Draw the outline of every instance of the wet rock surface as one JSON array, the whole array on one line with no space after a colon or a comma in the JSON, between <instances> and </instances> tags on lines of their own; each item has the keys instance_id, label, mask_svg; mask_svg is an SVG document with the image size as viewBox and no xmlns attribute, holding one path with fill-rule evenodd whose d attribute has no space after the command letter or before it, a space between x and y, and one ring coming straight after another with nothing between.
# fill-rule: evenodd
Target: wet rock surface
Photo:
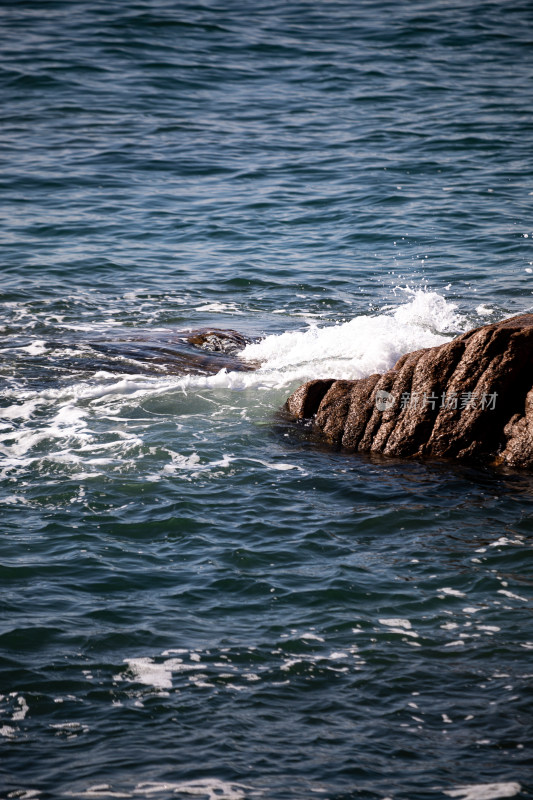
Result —
<instances>
[{"instance_id":1,"label":"wet rock surface","mask_svg":"<svg viewBox=\"0 0 533 800\"><path fill-rule=\"evenodd\" d=\"M60 378L75 374L88 376L102 371L116 374L137 375L213 375L224 369L228 371L251 371L257 369L260 364L240 358L240 353L246 345L256 339L234 331L215 328L203 328L186 331L173 330L137 331L130 329L113 330L111 337L108 333L88 339L83 333L77 335L67 330L65 337L43 340L41 352L24 354L24 358L10 365L10 375L22 367L29 371L26 378L36 386L52 385Z\"/></svg>"},{"instance_id":2,"label":"wet rock surface","mask_svg":"<svg viewBox=\"0 0 533 800\"><path fill-rule=\"evenodd\" d=\"M415 457L426 456L474 460L533 468L533 314L526 314L472 330L445 344L403 355L391 370L359 380L317 380L306 383L290 396L283 409L292 418L309 421L312 435L350 452L373 452L398 457Z\"/></svg>"},{"instance_id":3,"label":"wet rock surface","mask_svg":"<svg viewBox=\"0 0 533 800\"><path fill-rule=\"evenodd\" d=\"M245 348L246 345L253 340L236 331L229 329L216 329L206 328L193 331L186 335L186 339L188 343L209 352L219 352L232 356L236 355Z\"/></svg>"},{"instance_id":4,"label":"wet rock surface","mask_svg":"<svg viewBox=\"0 0 533 800\"><path fill-rule=\"evenodd\" d=\"M126 339L121 338L114 341L90 342L91 349L112 360L111 368L115 371L132 372L164 372L168 374L215 374L224 368L230 371L248 371L256 369L258 365L239 359L238 355L252 339L236 331L214 328L203 328L190 331L178 331L164 337L146 334Z\"/></svg>"}]
</instances>

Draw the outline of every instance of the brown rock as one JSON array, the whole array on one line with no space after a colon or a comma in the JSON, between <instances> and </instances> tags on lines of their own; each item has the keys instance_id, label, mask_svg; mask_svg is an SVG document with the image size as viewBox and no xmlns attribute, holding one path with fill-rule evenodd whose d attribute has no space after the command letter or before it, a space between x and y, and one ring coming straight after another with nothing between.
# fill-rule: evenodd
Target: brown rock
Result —
<instances>
[{"instance_id":1,"label":"brown rock","mask_svg":"<svg viewBox=\"0 0 533 800\"><path fill-rule=\"evenodd\" d=\"M312 419L313 432L331 443L349 451L374 452L399 457L426 456L489 460L514 466L533 467L533 314L526 314L470 331L450 342L404 355L389 372L357 380L318 380L304 384L286 401L285 412L297 419Z\"/></svg>"}]
</instances>

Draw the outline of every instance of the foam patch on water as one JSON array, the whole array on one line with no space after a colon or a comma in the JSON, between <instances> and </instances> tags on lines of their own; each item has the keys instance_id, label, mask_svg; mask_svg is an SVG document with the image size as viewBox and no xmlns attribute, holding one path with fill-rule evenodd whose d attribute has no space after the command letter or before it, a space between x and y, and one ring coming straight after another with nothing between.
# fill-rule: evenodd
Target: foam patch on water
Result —
<instances>
[{"instance_id":1,"label":"foam patch on water","mask_svg":"<svg viewBox=\"0 0 533 800\"><path fill-rule=\"evenodd\" d=\"M84 791L78 792L78 797L83 798L89 798L92 800L104 800L104 798L129 798L133 796L132 794L119 791L114 791L109 784L98 784L89 787Z\"/></svg>"},{"instance_id":2,"label":"foam patch on water","mask_svg":"<svg viewBox=\"0 0 533 800\"><path fill-rule=\"evenodd\" d=\"M479 316L485 316L487 317L492 315L496 312L493 309L488 306L484 304L481 304L476 307L476 311Z\"/></svg>"},{"instance_id":3,"label":"foam patch on water","mask_svg":"<svg viewBox=\"0 0 533 800\"><path fill-rule=\"evenodd\" d=\"M521 785L516 782L504 782L500 783L478 784L467 785L451 790L445 790L444 794L454 798L459 798L459 800L495 800L498 798L506 798L513 797L521 791Z\"/></svg>"},{"instance_id":4,"label":"foam patch on water","mask_svg":"<svg viewBox=\"0 0 533 800\"><path fill-rule=\"evenodd\" d=\"M308 640L313 640L319 642L325 642L324 638L310 632L306 633L303 633L300 637L301 639Z\"/></svg>"},{"instance_id":5,"label":"foam patch on water","mask_svg":"<svg viewBox=\"0 0 533 800\"><path fill-rule=\"evenodd\" d=\"M467 597L466 596L466 594L458 590L456 590L450 587L443 587L438 590L439 591L440 591L445 595L461 598Z\"/></svg>"},{"instance_id":6,"label":"foam patch on water","mask_svg":"<svg viewBox=\"0 0 533 800\"><path fill-rule=\"evenodd\" d=\"M489 544L490 547L497 547L511 545L516 545L523 546L525 543L522 536L517 535L515 538L504 537L506 536L501 537L497 540Z\"/></svg>"},{"instance_id":7,"label":"foam patch on water","mask_svg":"<svg viewBox=\"0 0 533 800\"><path fill-rule=\"evenodd\" d=\"M6 721L10 723L24 721L29 711L29 706L24 696L16 692L12 692L7 695L0 695L0 723L3 723L7 716ZM16 738L19 732L19 728L11 724L0 724L0 736L10 739Z\"/></svg>"},{"instance_id":8,"label":"foam patch on water","mask_svg":"<svg viewBox=\"0 0 533 800\"><path fill-rule=\"evenodd\" d=\"M30 344L20 349L31 355L40 355L46 352L46 342L41 340L36 340Z\"/></svg>"},{"instance_id":9,"label":"foam patch on water","mask_svg":"<svg viewBox=\"0 0 533 800\"><path fill-rule=\"evenodd\" d=\"M200 691L211 690L215 693L224 692L252 692L265 684L278 685L280 671L290 680L303 672L310 675L326 671L332 673L353 673L363 669L365 662L354 643L340 650L328 646L325 638L311 631L300 632L293 630L286 634L288 641L305 641L305 652L297 656L281 647L271 651L264 663L257 663L257 647L235 648L224 648L214 653L209 650L177 648L167 649L159 655L123 659L126 669L113 676L116 682L130 684L122 700L142 708L146 697L156 692L159 697L167 697L193 688ZM400 633L417 636L414 632L399 629ZM142 684L135 688L132 684Z\"/></svg>"},{"instance_id":10,"label":"foam patch on water","mask_svg":"<svg viewBox=\"0 0 533 800\"><path fill-rule=\"evenodd\" d=\"M183 664L182 660L178 658L168 659L161 663L154 662L152 658L146 657L129 659L125 660L133 677L134 682L139 682L158 689L168 689L172 688L172 679L173 671L191 669L195 669L198 667ZM117 678L121 678L120 674Z\"/></svg>"},{"instance_id":11,"label":"foam patch on water","mask_svg":"<svg viewBox=\"0 0 533 800\"><path fill-rule=\"evenodd\" d=\"M398 634L415 638L419 638L419 635L412 628L411 622L409 620L401 618L387 618L378 620L380 624L387 627L388 632Z\"/></svg>"},{"instance_id":12,"label":"foam patch on water","mask_svg":"<svg viewBox=\"0 0 533 800\"><path fill-rule=\"evenodd\" d=\"M242 315L244 312L238 309L235 303L229 303L213 302L196 307L195 310L199 312L208 312L221 313L238 314Z\"/></svg>"},{"instance_id":13,"label":"foam patch on water","mask_svg":"<svg viewBox=\"0 0 533 800\"><path fill-rule=\"evenodd\" d=\"M261 794L258 790L254 790L249 785L221 780L216 778L206 778L195 780L174 782L160 781L139 782L131 792L118 791L108 784L96 784L78 793L78 797L96 800L104 800L104 798L159 797L165 797L174 796L178 797L193 796L206 800L244 800L244 798Z\"/></svg>"},{"instance_id":14,"label":"foam patch on water","mask_svg":"<svg viewBox=\"0 0 533 800\"><path fill-rule=\"evenodd\" d=\"M20 720L24 720L29 710L29 707L24 697L20 695L16 698L18 703L18 709L14 711L11 719L15 721Z\"/></svg>"},{"instance_id":15,"label":"foam patch on water","mask_svg":"<svg viewBox=\"0 0 533 800\"><path fill-rule=\"evenodd\" d=\"M515 599L523 602L527 602L527 598L509 591L508 590L500 589L497 594L501 594L511 599Z\"/></svg>"},{"instance_id":16,"label":"foam patch on water","mask_svg":"<svg viewBox=\"0 0 533 800\"><path fill-rule=\"evenodd\" d=\"M387 626L400 628L405 629L411 629L412 627L411 623L409 620L401 618L388 618L386 619L379 619L380 624Z\"/></svg>"},{"instance_id":17,"label":"foam patch on water","mask_svg":"<svg viewBox=\"0 0 533 800\"><path fill-rule=\"evenodd\" d=\"M88 726L75 721L68 721L70 722L56 723L52 723L48 726L55 730L57 736L61 736L70 739L77 738L80 733L86 734L90 730Z\"/></svg>"},{"instance_id":18,"label":"foam patch on water","mask_svg":"<svg viewBox=\"0 0 533 800\"><path fill-rule=\"evenodd\" d=\"M173 782L150 782L138 784L133 792L134 796L155 797L159 795L167 796L171 793L178 796L186 795L199 797L205 800L244 800L251 788L249 785L225 781L215 778L206 778L191 781Z\"/></svg>"}]
</instances>

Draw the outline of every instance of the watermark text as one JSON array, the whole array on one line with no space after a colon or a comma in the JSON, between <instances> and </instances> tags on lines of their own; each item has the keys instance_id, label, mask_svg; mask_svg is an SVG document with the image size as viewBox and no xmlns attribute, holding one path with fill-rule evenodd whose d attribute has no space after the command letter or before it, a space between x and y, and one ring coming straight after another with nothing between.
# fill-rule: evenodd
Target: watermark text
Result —
<instances>
[{"instance_id":1,"label":"watermark text","mask_svg":"<svg viewBox=\"0 0 533 800\"><path fill-rule=\"evenodd\" d=\"M470 391L466 392L444 392L439 394L432 392L403 392L399 398L399 406L401 410L408 409L425 409L438 410L442 409L453 410L479 409L484 410L495 410L498 393L478 393ZM384 390L378 390L376 393L375 404L379 411L385 411L393 407L397 400L396 396Z\"/></svg>"}]
</instances>

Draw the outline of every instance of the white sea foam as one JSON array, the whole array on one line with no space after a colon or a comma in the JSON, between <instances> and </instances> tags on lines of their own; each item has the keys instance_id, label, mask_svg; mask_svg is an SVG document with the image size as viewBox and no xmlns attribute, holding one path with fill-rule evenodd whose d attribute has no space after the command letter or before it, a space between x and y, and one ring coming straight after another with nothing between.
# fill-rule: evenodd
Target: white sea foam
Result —
<instances>
[{"instance_id":1,"label":"white sea foam","mask_svg":"<svg viewBox=\"0 0 533 800\"><path fill-rule=\"evenodd\" d=\"M168 473L174 473L179 470L186 470L197 469L201 462L199 455L195 452L188 456L182 455L169 450L168 452L171 456L171 463L165 465L164 471Z\"/></svg>"},{"instance_id":2,"label":"white sea foam","mask_svg":"<svg viewBox=\"0 0 533 800\"><path fill-rule=\"evenodd\" d=\"M1 415L2 419L19 420L25 420L30 418L39 404L39 400L35 398L26 402L19 404L16 403L10 406L1 409Z\"/></svg>"},{"instance_id":3,"label":"white sea foam","mask_svg":"<svg viewBox=\"0 0 533 800\"><path fill-rule=\"evenodd\" d=\"M388 632L399 634L415 638L419 638L419 634L412 630L411 622L407 619L401 618L383 618L378 620L380 624L388 627ZM410 642L412 644L416 643Z\"/></svg>"},{"instance_id":4,"label":"white sea foam","mask_svg":"<svg viewBox=\"0 0 533 800\"><path fill-rule=\"evenodd\" d=\"M496 547L510 545L516 545L523 546L525 543L521 537L511 538L503 536L498 539L497 541L490 543L489 547Z\"/></svg>"},{"instance_id":5,"label":"white sea foam","mask_svg":"<svg viewBox=\"0 0 533 800\"><path fill-rule=\"evenodd\" d=\"M260 342L248 345L240 356L245 360L261 362L261 369L255 374L263 378L276 376L276 383L324 377L352 379L387 370L406 352L443 343L453 334L464 327L464 322L456 313L454 305L435 293L419 291L413 293L410 301L383 314L359 316L341 324L319 327L312 324L306 331L289 331L279 335L268 336Z\"/></svg>"},{"instance_id":6,"label":"white sea foam","mask_svg":"<svg viewBox=\"0 0 533 800\"><path fill-rule=\"evenodd\" d=\"M171 689L173 685L173 672L180 672L197 671L203 667L198 662L193 652L190 659L195 661L191 664L183 663L182 658L171 658L161 662L156 662L150 657L144 657L125 659L125 662L128 666L128 671L133 677L121 674L115 676L115 680L128 680L141 683L159 689Z\"/></svg>"},{"instance_id":7,"label":"white sea foam","mask_svg":"<svg viewBox=\"0 0 533 800\"><path fill-rule=\"evenodd\" d=\"M172 675L174 669L185 669L181 659L169 659L161 663L154 662L152 658L146 657L124 660L128 665L130 672L134 675L133 680L160 689L165 689L172 688ZM124 677L120 675L115 678L121 678Z\"/></svg>"},{"instance_id":8,"label":"white sea foam","mask_svg":"<svg viewBox=\"0 0 533 800\"><path fill-rule=\"evenodd\" d=\"M2 499L2 505L29 505L29 501L25 498L21 496L17 495L10 495Z\"/></svg>"},{"instance_id":9,"label":"white sea foam","mask_svg":"<svg viewBox=\"0 0 533 800\"><path fill-rule=\"evenodd\" d=\"M229 313L232 314L244 314L234 303L229 303L213 302L196 307L195 310L201 312Z\"/></svg>"},{"instance_id":10,"label":"white sea foam","mask_svg":"<svg viewBox=\"0 0 533 800\"><path fill-rule=\"evenodd\" d=\"M187 795L204 797L208 800L242 800L247 796L248 792L252 787L244 784L224 781L216 778L206 778L197 780L178 782L148 782L138 784L134 790L133 794L148 797L160 795L167 796L171 793L178 796Z\"/></svg>"},{"instance_id":11,"label":"white sea foam","mask_svg":"<svg viewBox=\"0 0 533 800\"><path fill-rule=\"evenodd\" d=\"M466 594L464 593L449 587L442 587L437 591L441 591L444 595L447 595L462 598L466 597Z\"/></svg>"},{"instance_id":12,"label":"white sea foam","mask_svg":"<svg viewBox=\"0 0 533 800\"><path fill-rule=\"evenodd\" d=\"M77 738L80 733L86 733L90 730L88 726L78 722L72 721L71 722L55 723L50 723L49 727L55 729L58 736L62 736L68 739Z\"/></svg>"},{"instance_id":13,"label":"white sea foam","mask_svg":"<svg viewBox=\"0 0 533 800\"><path fill-rule=\"evenodd\" d=\"M484 304L481 304L476 307L476 311L479 316L491 316L495 311L488 306Z\"/></svg>"},{"instance_id":14,"label":"white sea foam","mask_svg":"<svg viewBox=\"0 0 533 800\"><path fill-rule=\"evenodd\" d=\"M17 698L19 708L13 713L12 718L13 721L24 720L29 710L29 707L24 697L20 695Z\"/></svg>"},{"instance_id":15,"label":"white sea foam","mask_svg":"<svg viewBox=\"0 0 533 800\"><path fill-rule=\"evenodd\" d=\"M287 471L295 469L304 472L302 468L296 465L280 462L269 462L259 459L249 458L244 459L230 459L233 461L244 461L253 463L257 463L262 465L269 469L276 471Z\"/></svg>"},{"instance_id":16,"label":"white sea foam","mask_svg":"<svg viewBox=\"0 0 533 800\"><path fill-rule=\"evenodd\" d=\"M113 791L112 787L108 784L98 784L89 787L84 791L79 792L78 795L81 798L89 798L92 800L104 800L104 798L128 798L132 797L132 793L126 793L118 791Z\"/></svg>"},{"instance_id":17,"label":"white sea foam","mask_svg":"<svg viewBox=\"0 0 533 800\"><path fill-rule=\"evenodd\" d=\"M404 629L411 629L412 627L411 623L409 620L401 618L388 618L386 619L380 619L378 620L382 625L396 627Z\"/></svg>"},{"instance_id":18,"label":"white sea foam","mask_svg":"<svg viewBox=\"0 0 533 800\"><path fill-rule=\"evenodd\" d=\"M516 599L525 602L527 602L527 598L524 597L503 589L499 589L498 593L503 595L512 599Z\"/></svg>"},{"instance_id":19,"label":"white sea foam","mask_svg":"<svg viewBox=\"0 0 533 800\"><path fill-rule=\"evenodd\" d=\"M454 798L458 798L461 800L497 800L497 798L506 798L513 797L521 791L521 785L516 782L500 782L502 783L475 784L462 786L451 790L444 790L444 794Z\"/></svg>"},{"instance_id":20,"label":"white sea foam","mask_svg":"<svg viewBox=\"0 0 533 800\"><path fill-rule=\"evenodd\" d=\"M46 342L42 340L35 340L30 344L20 349L31 355L40 355L46 352Z\"/></svg>"}]
</instances>

